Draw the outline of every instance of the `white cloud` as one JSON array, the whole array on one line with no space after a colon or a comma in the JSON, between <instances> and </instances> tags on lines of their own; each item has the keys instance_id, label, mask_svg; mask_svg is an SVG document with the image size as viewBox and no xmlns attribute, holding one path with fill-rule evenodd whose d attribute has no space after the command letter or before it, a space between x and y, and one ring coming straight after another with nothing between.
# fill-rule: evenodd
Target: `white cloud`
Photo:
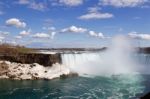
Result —
<instances>
[{"instance_id":1,"label":"white cloud","mask_svg":"<svg viewBox=\"0 0 150 99\"><path fill-rule=\"evenodd\" d=\"M20 32L19 35L24 36L25 36L29 35L31 30L26 31L24 30Z\"/></svg>"},{"instance_id":2,"label":"white cloud","mask_svg":"<svg viewBox=\"0 0 150 99\"><path fill-rule=\"evenodd\" d=\"M87 31L87 29L79 27L74 26L70 26L70 27L62 29L61 32L65 32L78 33L82 33Z\"/></svg>"},{"instance_id":3,"label":"white cloud","mask_svg":"<svg viewBox=\"0 0 150 99\"><path fill-rule=\"evenodd\" d=\"M135 39L139 39L150 40L150 34L141 34L136 32L132 32L128 34L128 36Z\"/></svg>"},{"instance_id":4,"label":"white cloud","mask_svg":"<svg viewBox=\"0 0 150 99\"><path fill-rule=\"evenodd\" d=\"M106 19L114 17L114 15L110 13L103 13L99 11L101 9L96 7L92 7L88 9L88 13L80 16L80 17L77 18L85 20L96 19Z\"/></svg>"},{"instance_id":5,"label":"white cloud","mask_svg":"<svg viewBox=\"0 0 150 99\"><path fill-rule=\"evenodd\" d=\"M97 37L97 33L96 33L93 31L89 31L89 35L93 37Z\"/></svg>"},{"instance_id":6,"label":"white cloud","mask_svg":"<svg viewBox=\"0 0 150 99\"><path fill-rule=\"evenodd\" d=\"M94 12L92 13L100 11L102 9L100 7L96 6L94 7L90 7L88 8L88 12L92 12L90 13Z\"/></svg>"},{"instance_id":7,"label":"white cloud","mask_svg":"<svg viewBox=\"0 0 150 99\"><path fill-rule=\"evenodd\" d=\"M44 2L36 2L36 0L20 0L15 4L25 5L29 8L40 11L45 11L46 8L47 10L47 4L44 0Z\"/></svg>"},{"instance_id":8,"label":"white cloud","mask_svg":"<svg viewBox=\"0 0 150 99\"><path fill-rule=\"evenodd\" d=\"M15 36L16 39L22 39L22 36Z\"/></svg>"},{"instance_id":9,"label":"white cloud","mask_svg":"<svg viewBox=\"0 0 150 99\"><path fill-rule=\"evenodd\" d=\"M56 34L56 32L51 32L50 36L51 38L52 40Z\"/></svg>"},{"instance_id":10,"label":"white cloud","mask_svg":"<svg viewBox=\"0 0 150 99\"><path fill-rule=\"evenodd\" d=\"M78 18L81 19L86 20L93 19L103 19L112 18L114 16L112 14L108 13L89 13L84 15L83 15Z\"/></svg>"},{"instance_id":11,"label":"white cloud","mask_svg":"<svg viewBox=\"0 0 150 99\"><path fill-rule=\"evenodd\" d=\"M59 3L69 6L77 6L83 4L83 0L59 0Z\"/></svg>"},{"instance_id":12,"label":"white cloud","mask_svg":"<svg viewBox=\"0 0 150 99\"><path fill-rule=\"evenodd\" d=\"M45 33L37 33L31 37L38 38L50 38L50 35Z\"/></svg>"},{"instance_id":13,"label":"white cloud","mask_svg":"<svg viewBox=\"0 0 150 99\"><path fill-rule=\"evenodd\" d=\"M101 38L105 38L103 34L104 33L99 32L101 33L97 33L93 31L89 31L89 35L93 37Z\"/></svg>"},{"instance_id":14,"label":"white cloud","mask_svg":"<svg viewBox=\"0 0 150 99\"><path fill-rule=\"evenodd\" d=\"M2 36L1 37L0 35L0 40L2 40L6 38Z\"/></svg>"},{"instance_id":15,"label":"white cloud","mask_svg":"<svg viewBox=\"0 0 150 99\"><path fill-rule=\"evenodd\" d=\"M0 43L2 43L5 38L6 37L0 36Z\"/></svg>"},{"instance_id":16,"label":"white cloud","mask_svg":"<svg viewBox=\"0 0 150 99\"><path fill-rule=\"evenodd\" d=\"M0 35L6 35L4 36L11 34L8 32L4 31L0 31Z\"/></svg>"},{"instance_id":17,"label":"white cloud","mask_svg":"<svg viewBox=\"0 0 150 99\"><path fill-rule=\"evenodd\" d=\"M30 2L29 8L31 8L35 10L44 11L46 11L44 10L48 8L47 7L44 3L40 2L41 3L32 2L31 4Z\"/></svg>"},{"instance_id":18,"label":"white cloud","mask_svg":"<svg viewBox=\"0 0 150 99\"><path fill-rule=\"evenodd\" d=\"M20 19L15 18L11 18L7 20L6 21L6 25L15 26L18 28L25 28L26 27L26 23L19 20Z\"/></svg>"},{"instance_id":19,"label":"white cloud","mask_svg":"<svg viewBox=\"0 0 150 99\"><path fill-rule=\"evenodd\" d=\"M2 43L5 38L6 38L9 33L9 32L0 31L0 43Z\"/></svg>"},{"instance_id":20,"label":"white cloud","mask_svg":"<svg viewBox=\"0 0 150 99\"><path fill-rule=\"evenodd\" d=\"M116 7L134 7L142 5L147 2L149 1L147 0L99 0L100 4L99 2L100 5L105 5L103 6L108 5Z\"/></svg>"}]
</instances>

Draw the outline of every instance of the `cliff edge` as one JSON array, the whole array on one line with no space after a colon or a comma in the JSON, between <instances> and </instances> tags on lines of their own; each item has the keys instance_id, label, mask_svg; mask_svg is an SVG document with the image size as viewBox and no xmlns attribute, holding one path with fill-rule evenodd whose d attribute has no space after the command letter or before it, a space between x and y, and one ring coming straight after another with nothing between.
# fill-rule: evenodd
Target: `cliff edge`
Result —
<instances>
[{"instance_id":1,"label":"cliff edge","mask_svg":"<svg viewBox=\"0 0 150 99\"><path fill-rule=\"evenodd\" d=\"M61 63L61 55L59 53L53 54L48 54L34 53L19 53L21 54L13 55L8 55L0 54L0 60L4 60L7 61L20 63L24 64L28 64L37 63L44 66L51 66L56 63Z\"/></svg>"}]
</instances>

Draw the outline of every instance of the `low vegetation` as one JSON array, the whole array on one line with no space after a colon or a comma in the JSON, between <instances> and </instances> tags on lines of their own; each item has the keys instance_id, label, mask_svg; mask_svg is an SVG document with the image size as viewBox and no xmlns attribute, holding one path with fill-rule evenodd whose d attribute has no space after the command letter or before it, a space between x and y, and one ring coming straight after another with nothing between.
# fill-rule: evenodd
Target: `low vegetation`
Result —
<instances>
[{"instance_id":1,"label":"low vegetation","mask_svg":"<svg viewBox=\"0 0 150 99\"><path fill-rule=\"evenodd\" d=\"M30 53L34 51L33 49L24 47L25 46L20 46L18 45L16 46L8 44L0 44L0 54L3 55L17 55L21 53Z\"/></svg>"}]
</instances>

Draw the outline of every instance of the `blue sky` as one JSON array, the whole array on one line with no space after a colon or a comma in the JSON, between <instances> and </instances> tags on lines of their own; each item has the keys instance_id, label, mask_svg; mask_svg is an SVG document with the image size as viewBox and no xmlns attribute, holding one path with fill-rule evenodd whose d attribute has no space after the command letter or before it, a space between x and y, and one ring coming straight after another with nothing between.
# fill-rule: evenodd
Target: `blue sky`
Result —
<instances>
[{"instance_id":1,"label":"blue sky","mask_svg":"<svg viewBox=\"0 0 150 99\"><path fill-rule=\"evenodd\" d=\"M30 47L99 47L108 46L111 42L111 38L119 34L121 34L133 39L135 41L134 45L136 46L139 41L141 46L150 46L150 4L149 0L0 0L0 43L5 43L3 42L9 43L18 44Z\"/></svg>"}]
</instances>

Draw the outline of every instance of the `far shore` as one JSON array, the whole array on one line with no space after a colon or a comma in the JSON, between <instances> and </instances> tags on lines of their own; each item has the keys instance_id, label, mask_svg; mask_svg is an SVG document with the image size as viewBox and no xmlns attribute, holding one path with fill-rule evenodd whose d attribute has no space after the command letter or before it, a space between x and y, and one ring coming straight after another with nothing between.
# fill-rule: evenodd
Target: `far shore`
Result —
<instances>
[{"instance_id":1,"label":"far shore","mask_svg":"<svg viewBox=\"0 0 150 99\"><path fill-rule=\"evenodd\" d=\"M73 52L81 52L90 51L95 52L100 51L104 51L110 48L106 47L102 47L100 48L31 48L34 49L36 51L41 51L39 50L43 51L47 51L58 52L58 53L61 52L68 52L66 51ZM135 47L135 50L140 53L150 54L150 47Z\"/></svg>"}]
</instances>

